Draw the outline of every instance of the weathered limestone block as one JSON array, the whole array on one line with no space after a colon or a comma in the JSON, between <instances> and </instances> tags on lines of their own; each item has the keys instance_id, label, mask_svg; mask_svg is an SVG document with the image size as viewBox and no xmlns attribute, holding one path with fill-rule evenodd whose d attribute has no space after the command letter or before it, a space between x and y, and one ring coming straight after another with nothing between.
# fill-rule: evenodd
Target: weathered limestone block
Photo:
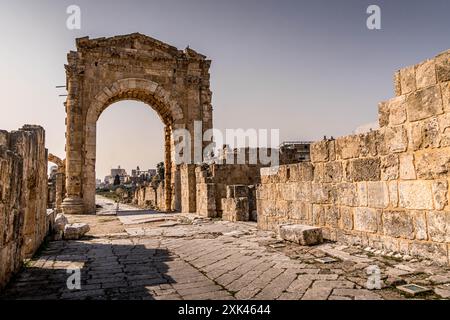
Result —
<instances>
[{"instance_id":1,"label":"weathered limestone block","mask_svg":"<svg viewBox=\"0 0 450 320\"><path fill-rule=\"evenodd\" d=\"M418 179L433 179L445 177L449 177L450 167L450 148L444 148L440 149L434 149L424 152L416 153L415 158L416 170Z\"/></svg>"},{"instance_id":2,"label":"weathered limestone block","mask_svg":"<svg viewBox=\"0 0 450 320\"><path fill-rule=\"evenodd\" d=\"M398 189L398 182L396 181L390 181L388 182L389 198L389 206L393 207L394 208L398 207L399 202Z\"/></svg>"},{"instance_id":3,"label":"weathered limestone block","mask_svg":"<svg viewBox=\"0 0 450 320\"><path fill-rule=\"evenodd\" d=\"M315 165L314 176L314 181L327 183L336 182L341 182L343 174L342 163L339 161L332 161L325 163L318 163Z\"/></svg>"},{"instance_id":4,"label":"weathered limestone block","mask_svg":"<svg viewBox=\"0 0 450 320\"><path fill-rule=\"evenodd\" d=\"M446 114L439 116L438 120L439 122L440 147L449 147L450 145L450 113L446 113Z\"/></svg>"},{"instance_id":5,"label":"weathered limestone block","mask_svg":"<svg viewBox=\"0 0 450 320\"><path fill-rule=\"evenodd\" d=\"M217 217L215 194L216 196L216 185L213 183L201 183L197 185L197 192L196 196L197 202L197 208L198 214L207 217Z\"/></svg>"},{"instance_id":6,"label":"weathered limestone block","mask_svg":"<svg viewBox=\"0 0 450 320\"><path fill-rule=\"evenodd\" d=\"M323 242L322 230L321 228L304 225L281 225L279 228L279 233L281 238L285 240L308 246L319 244Z\"/></svg>"},{"instance_id":7,"label":"weathered limestone block","mask_svg":"<svg viewBox=\"0 0 450 320\"><path fill-rule=\"evenodd\" d=\"M427 232L427 221L425 212L421 211L413 211L412 214L414 221L415 239L420 240L426 240L428 239Z\"/></svg>"},{"instance_id":8,"label":"weathered limestone block","mask_svg":"<svg viewBox=\"0 0 450 320\"><path fill-rule=\"evenodd\" d=\"M381 162L380 166L381 170L381 180L385 181L388 180L395 180L399 178L399 158L397 154L392 154L385 156L381 157Z\"/></svg>"},{"instance_id":9,"label":"weathered limestone block","mask_svg":"<svg viewBox=\"0 0 450 320\"><path fill-rule=\"evenodd\" d=\"M320 183L312 183L312 202L315 203L329 203L330 199L330 189L329 185L324 184Z\"/></svg>"},{"instance_id":10,"label":"weathered limestone block","mask_svg":"<svg viewBox=\"0 0 450 320\"><path fill-rule=\"evenodd\" d=\"M385 235L393 237L398 238L414 239L414 227L413 218L407 211L403 210L397 210L395 211L389 210L383 212L383 231Z\"/></svg>"},{"instance_id":11,"label":"weathered limestone block","mask_svg":"<svg viewBox=\"0 0 450 320\"><path fill-rule=\"evenodd\" d=\"M416 90L416 81L415 70L415 66L409 66L411 67L407 67L400 70L401 84L401 88L402 94L406 94L408 93Z\"/></svg>"},{"instance_id":12,"label":"weathered limestone block","mask_svg":"<svg viewBox=\"0 0 450 320\"><path fill-rule=\"evenodd\" d=\"M337 200L338 204L348 206L358 206L359 204L358 199L358 195L357 184L353 183L340 183L336 185L337 189Z\"/></svg>"},{"instance_id":13,"label":"weathered limestone block","mask_svg":"<svg viewBox=\"0 0 450 320\"><path fill-rule=\"evenodd\" d=\"M389 126L393 126L400 125L406 122L407 118L406 109L406 95L401 95L379 104L379 111L380 127Z\"/></svg>"},{"instance_id":14,"label":"weathered limestone block","mask_svg":"<svg viewBox=\"0 0 450 320\"><path fill-rule=\"evenodd\" d=\"M15 153L9 150L4 146L0 145L0 291L12 275L19 270L22 264L21 249L23 242L23 226L22 195L23 185L22 187L23 167L22 158Z\"/></svg>"},{"instance_id":15,"label":"weathered limestone block","mask_svg":"<svg viewBox=\"0 0 450 320\"><path fill-rule=\"evenodd\" d=\"M431 240L435 242L446 242L448 239L448 234L450 231L450 212L442 211L429 211L426 215L427 217L428 235Z\"/></svg>"},{"instance_id":16,"label":"weathered limestone block","mask_svg":"<svg viewBox=\"0 0 450 320\"><path fill-rule=\"evenodd\" d=\"M297 185L297 183L285 183L283 184L279 184L280 190L280 192L282 199L292 201L296 199L296 196L295 189Z\"/></svg>"},{"instance_id":17,"label":"weathered limestone block","mask_svg":"<svg viewBox=\"0 0 450 320\"><path fill-rule=\"evenodd\" d=\"M435 63L435 59L431 59L423 62L418 65L417 64L416 73L416 79L417 89L421 89L429 86L434 85L437 83L436 78Z\"/></svg>"},{"instance_id":18,"label":"weathered limestone block","mask_svg":"<svg viewBox=\"0 0 450 320\"><path fill-rule=\"evenodd\" d=\"M400 96L402 94L401 85L401 80L400 71L396 71L394 74L394 93L396 96Z\"/></svg>"},{"instance_id":19,"label":"weathered limestone block","mask_svg":"<svg viewBox=\"0 0 450 320\"><path fill-rule=\"evenodd\" d=\"M442 83L441 84L441 90L443 102L443 107L445 112L450 112L450 81Z\"/></svg>"},{"instance_id":20,"label":"weathered limestone block","mask_svg":"<svg viewBox=\"0 0 450 320\"><path fill-rule=\"evenodd\" d=\"M312 202L312 186L310 182L298 182L300 183L295 183L293 186L293 193L294 199L292 200Z\"/></svg>"},{"instance_id":21,"label":"weathered limestone block","mask_svg":"<svg viewBox=\"0 0 450 320\"><path fill-rule=\"evenodd\" d=\"M55 235L54 236L54 240L60 240L62 239L65 228L65 227L69 222L66 216L61 213L60 213L55 217L54 228Z\"/></svg>"},{"instance_id":22,"label":"weathered limestone block","mask_svg":"<svg viewBox=\"0 0 450 320\"><path fill-rule=\"evenodd\" d=\"M380 142L381 138L381 135L379 134L379 130L375 130L364 134L359 134L360 145L359 150L360 148L360 157L374 157L378 155L378 146Z\"/></svg>"},{"instance_id":23,"label":"weathered limestone block","mask_svg":"<svg viewBox=\"0 0 450 320\"><path fill-rule=\"evenodd\" d=\"M247 197L237 197L235 198L224 198L220 201L222 201L222 207L223 211L222 215L222 219L228 221L236 222L237 221L249 221L250 218L249 213L249 206Z\"/></svg>"},{"instance_id":24,"label":"weathered limestone block","mask_svg":"<svg viewBox=\"0 0 450 320\"><path fill-rule=\"evenodd\" d=\"M291 218L296 220L299 221L307 222L311 223L312 215L312 209L313 205L311 203L300 201L293 201L291 204Z\"/></svg>"},{"instance_id":25,"label":"weathered limestone block","mask_svg":"<svg viewBox=\"0 0 450 320\"><path fill-rule=\"evenodd\" d=\"M438 243L420 242L410 242L408 253L414 256L424 257L425 258L436 262L442 264L448 264L447 251L447 245Z\"/></svg>"},{"instance_id":26,"label":"weathered limestone block","mask_svg":"<svg viewBox=\"0 0 450 320\"><path fill-rule=\"evenodd\" d=\"M47 151L45 148L45 132L42 127L33 125L25 125L21 129L11 132L9 137L10 149L19 155L22 159L23 170L22 195L22 199L24 214L23 234L22 257L31 257L39 247L48 232L47 215L47 188L48 184L47 169Z\"/></svg>"},{"instance_id":27,"label":"weathered limestone block","mask_svg":"<svg viewBox=\"0 0 450 320\"><path fill-rule=\"evenodd\" d=\"M389 109L389 105L385 102L380 102L378 105L378 121L380 128L383 128L389 125L389 113L390 113Z\"/></svg>"},{"instance_id":28,"label":"weathered limestone block","mask_svg":"<svg viewBox=\"0 0 450 320\"><path fill-rule=\"evenodd\" d=\"M361 159L356 159L348 161L346 167L346 179L349 181L359 182L362 181L376 181L380 180L381 170L380 158L363 158Z\"/></svg>"},{"instance_id":29,"label":"weathered limestone block","mask_svg":"<svg viewBox=\"0 0 450 320\"><path fill-rule=\"evenodd\" d=\"M420 120L428 118L433 116L438 115L443 113L443 107L441 95L440 91L439 86L433 86L427 88L416 91L411 94L407 96L406 102L407 106L408 120L411 122Z\"/></svg>"},{"instance_id":30,"label":"weathered limestone block","mask_svg":"<svg viewBox=\"0 0 450 320\"><path fill-rule=\"evenodd\" d=\"M336 228L339 226L340 216L339 207L334 205L326 205L328 206L324 206L325 220L325 226L329 227Z\"/></svg>"},{"instance_id":31,"label":"weathered limestone block","mask_svg":"<svg viewBox=\"0 0 450 320\"><path fill-rule=\"evenodd\" d=\"M433 117L428 119L421 121L411 123L409 133L410 139L409 139L411 146L414 151L426 148L435 148L439 147L440 143L440 137L439 122L437 117Z\"/></svg>"},{"instance_id":32,"label":"weathered limestone block","mask_svg":"<svg viewBox=\"0 0 450 320\"><path fill-rule=\"evenodd\" d=\"M288 165L282 165L278 167L277 178L278 178L277 182L284 183L288 181L289 179L290 173Z\"/></svg>"},{"instance_id":33,"label":"weathered limestone block","mask_svg":"<svg viewBox=\"0 0 450 320\"><path fill-rule=\"evenodd\" d=\"M311 145L311 160L313 163L316 162L324 162L331 161L335 160L335 141L324 140L322 141L316 142Z\"/></svg>"},{"instance_id":34,"label":"weathered limestone block","mask_svg":"<svg viewBox=\"0 0 450 320\"><path fill-rule=\"evenodd\" d=\"M312 181L314 177L314 166L309 162L303 162L296 164L298 168L298 181Z\"/></svg>"},{"instance_id":35,"label":"weathered limestone block","mask_svg":"<svg viewBox=\"0 0 450 320\"><path fill-rule=\"evenodd\" d=\"M83 237L90 229L89 225L85 223L76 223L72 224L67 224L64 229L64 239L69 240L77 240Z\"/></svg>"},{"instance_id":36,"label":"weathered limestone block","mask_svg":"<svg viewBox=\"0 0 450 320\"><path fill-rule=\"evenodd\" d=\"M436 68L437 81L440 82L445 82L450 81L450 52L449 50L440 54L435 58Z\"/></svg>"},{"instance_id":37,"label":"weathered limestone block","mask_svg":"<svg viewBox=\"0 0 450 320\"><path fill-rule=\"evenodd\" d=\"M358 158L360 154L360 136L358 135L352 135L348 136L337 138L335 143L336 147L336 156L338 160L344 159Z\"/></svg>"},{"instance_id":38,"label":"weathered limestone block","mask_svg":"<svg viewBox=\"0 0 450 320\"><path fill-rule=\"evenodd\" d=\"M380 182L369 182L367 183L368 191L368 206L374 208L386 208L389 204L389 190L386 182L382 181L378 181Z\"/></svg>"},{"instance_id":39,"label":"weathered limestone block","mask_svg":"<svg viewBox=\"0 0 450 320\"><path fill-rule=\"evenodd\" d=\"M339 207L340 221L340 228L349 231L353 230L353 221L354 211L355 209L351 207L341 206Z\"/></svg>"},{"instance_id":40,"label":"weathered limestone block","mask_svg":"<svg viewBox=\"0 0 450 320\"><path fill-rule=\"evenodd\" d=\"M359 182L358 184L357 182L358 200L359 206L367 206L368 204L368 198L367 183L365 182Z\"/></svg>"},{"instance_id":41,"label":"weathered limestone block","mask_svg":"<svg viewBox=\"0 0 450 320\"><path fill-rule=\"evenodd\" d=\"M432 184L432 191L434 204L434 208L437 210L443 210L448 204L448 193L449 185L447 180L442 180L438 181L433 181Z\"/></svg>"},{"instance_id":42,"label":"weathered limestone block","mask_svg":"<svg viewBox=\"0 0 450 320\"><path fill-rule=\"evenodd\" d=\"M395 127L389 127L385 128L385 136L387 148L389 151L394 153L403 152L407 150L408 145L408 141L407 132L404 127L405 126L399 126Z\"/></svg>"},{"instance_id":43,"label":"weathered limestone block","mask_svg":"<svg viewBox=\"0 0 450 320\"><path fill-rule=\"evenodd\" d=\"M428 181L400 181L398 186L399 190L400 207L410 209L433 209L433 200L431 187L431 183Z\"/></svg>"},{"instance_id":44,"label":"weathered limestone block","mask_svg":"<svg viewBox=\"0 0 450 320\"><path fill-rule=\"evenodd\" d=\"M288 181L291 182L298 182L299 180L299 169L298 164L294 163L295 164L291 164L287 165L289 170L289 176Z\"/></svg>"},{"instance_id":45,"label":"weathered limestone block","mask_svg":"<svg viewBox=\"0 0 450 320\"><path fill-rule=\"evenodd\" d=\"M313 204L312 215L312 221L313 225L320 226L324 226L325 224L326 215L325 214L325 206L323 205Z\"/></svg>"},{"instance_id":46,"label":"weathered limestone block","mask_svg":"<svg viewBox=\"0 0 450 320\"><path fill-rule=\"evenodd\" d=\"M196 212L196 173L195 175L196 165L194 164L182 164L180 167L180 174L181 196L181 211L188 213Z\"/></svg>"},{"instance_id":47,"label":"weathered limestone block","mask_svg":"<svg viewBox=\"0 0 450 320\"><path fill-rule=\"evenodd\" d=\"M56 215L54 227L55 225L55 231L60 232L60 231L64 231L65 226L69 223L67 218L64 214L60 213Z\"/></svg>"},{"instance_id":48,"label":"weathered limestone block","mask_svg":"<svg viewBox=\"0 0 450 320\"><path fill-rule=\"evenodd\" d=\"M267 190L267 185L265 184L261 184L257 186L256 191L256 200L264 200L268 199Z\"/></svg>"},{"instance_id":49,"label":"weathered limestone block","mask_svg":"<svg viewBox=\"0 0 450 320\"><path fill-rule=\"evenodd\" d=\"M381 219L381 212L377 209L361 207L355 208L354 223L354 228L356 231L360 231L372 233L376 233L378 231L378 227Z\"/></svg>"},{"instance_id":50,"label":"weathered limestone block","mask_svg":"<svg viewBox=\"0 0 450 320\"><path fill-rule=\"evenodd\" d=\"M416 179L416 173L414 163L414 155L412 154L401 154L399 158L400 160L400 179L407 180L412 180Z\"/></svg>"}]
</instances>

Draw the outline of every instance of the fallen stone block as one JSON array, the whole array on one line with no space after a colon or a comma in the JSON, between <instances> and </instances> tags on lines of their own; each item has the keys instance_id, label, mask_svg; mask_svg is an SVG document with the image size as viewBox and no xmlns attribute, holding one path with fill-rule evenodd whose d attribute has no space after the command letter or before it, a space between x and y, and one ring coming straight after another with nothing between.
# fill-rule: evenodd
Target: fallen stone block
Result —
<instances>
[{"instance_id":1,"label":"fallen stone block","mask_svg":"<svg viewBox=\"0 0 450 320\"><path fill-rule=\"evenodd\" d=\"M68 223L68 219L67 218L64 214L60 213L56 215L54 226L56 232L63 232L65 227Z\"/></svg>"},{"instance_id":2,"label":"fallen stone block","mask_svg":"<svg viewBox=\"0 0 450 320\"><path fill-rule=\"evenodd\" d=\"M321 228L304 225L295 224L297 225L281 225L279 228L279 234L282 239L300 244L301 245L315 245L323 242L323 237Z\"/></svg>"},{"instance_id":3,"label":"fallen stone block","mask_svg":"<svg viewBox=\"0 0 450 320\"><path fill-rule=\"evenodd\" d=\"M53 236L53 240L59 241L57 240L62 240L64 232L65 226L69 223L67 218L64 214L60 213L56 215L53 226L54 233Z\"/></svg>"},{"instance_id":4,"label":"fallen stone block","mask_svg":"<svg viewBox=\"0 0 450 320\"><path fill-rule=\"evenodd\" d=\"M73 224L67 224L64 229L64 239L69 240L75 240L79 239L85 235L90 229L89 225L85 223L75 223Z\"/></svg>"}]
</instances>

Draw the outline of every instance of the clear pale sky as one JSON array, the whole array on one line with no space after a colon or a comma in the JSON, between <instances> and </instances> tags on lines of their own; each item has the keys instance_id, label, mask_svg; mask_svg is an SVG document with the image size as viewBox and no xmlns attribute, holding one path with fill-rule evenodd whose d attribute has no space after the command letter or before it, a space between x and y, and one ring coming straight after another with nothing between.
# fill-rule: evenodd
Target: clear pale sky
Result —
<instances>
[{"instance_id":1,"label":"clear pale sky","mask_svg":"<svg viewBox=\"0 0 450 320\"><path fill-rule=\"evenodd\" d=\"M213 94L214 124L215 128L279 128L281 140L301 139L316 140L325 135L339 136L351 133L359 125L377 120L377 103L393 96L392 76L395 70L418 62L450 48L450 0L415 1L335 0L323 1L253 0L225 1L221 0L73 1L24 1L0 0L0 29L2 36L0 55L0 129L14 130L26 123L42 125L46 129L48 150L64 159L64 99L57 96L66 92L54 86L65 84L64 66L67 51L75 49L75 38L89 35L91 38L139 32L158 39L182 49L188 45L212 59L211 80ZM128 170L138 165L142 168L150 168L163 159L162 124L152 109L141 103L133 102L121 102L111 106L102 115L98 124L97 176L103 178L112 166L120 165ZM371 3L381 6L382 29L374 31L366 29L366 9ZM66 7L74 3L81 7L81 30L67 30L66 25Z\"/></svg>"}]
</instances>

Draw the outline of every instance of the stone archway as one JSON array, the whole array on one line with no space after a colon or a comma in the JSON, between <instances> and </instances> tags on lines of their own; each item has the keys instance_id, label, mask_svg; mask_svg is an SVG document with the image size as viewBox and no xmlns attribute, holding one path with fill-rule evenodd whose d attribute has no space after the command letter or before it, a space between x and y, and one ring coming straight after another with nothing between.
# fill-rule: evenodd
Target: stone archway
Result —
<instances>
[{"instance_id":1,"label":"stone archway","mask_svg":"<svg viewBox=\"0 0 450 320\"><path fill-rule=\"evenodd\" d=\"M173 130L181 128L187 129L194 137L194 121L202 121L202 132L212 128L211 92L209 82L209 69L211 61L204 56L188 48L183 51L149 37L137 33L109 38L90 39L86 37L77 39L77 51L69 53L66 69L68 97L66 103L66 196L62 205L65 213L95 213L95 171L96 149L96 123L101 113L110 105L120 100L136 100L144 102L155 110L165 125L165 211L179 210L179 188L175 188L178 167L174 163L174 149Z\"/></svg>"}]
</instances>

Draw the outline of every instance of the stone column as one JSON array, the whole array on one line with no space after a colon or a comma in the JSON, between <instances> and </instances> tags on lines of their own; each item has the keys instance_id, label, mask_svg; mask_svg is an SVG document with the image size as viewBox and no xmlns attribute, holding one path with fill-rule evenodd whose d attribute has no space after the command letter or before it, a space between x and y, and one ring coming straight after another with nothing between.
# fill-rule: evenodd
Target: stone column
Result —
<instances>
[{"instance_id":1,"label":"stone column","mask_svg":"<svg viewBox=\"0 0 450 320\"><path fill-rule=\"evenodd\" d=\"M165 126L165 159L164 163L165 167L165 188L164 192L165 196L165 210L170 212L172 205L172 200L171 202L172 192L172 166L171 143L171 131L172 131L170 126Z\"/></svg>"},{"instance_id":2,"label":"stone column","mask_svg":"<svg viewBox=\"0 0 450 320\"><path fill-rule=\"evenodd\" d=\"M83 128L81 101L80 92L81 94L81 83L76 66L70 65L66 67L68 91L68 96L66 106L66 113L67 115L66 122L66 197L62 204L63 213L74 214L80 214L84 213L84 206L82 196L82 176L83 158L82 154ZM69 53L69 63L71 61Z\"/></svg>"},{"instance_id":3,"label":"stone column","mask_svg":"<svg viewBox=\"0 0 450 320\"><path fill-rule=\"evenodd\" d=\"M65 181L64 176L65 176L64 172L59 172L60 168L58 168L58 172L56 175L56 195L55 204L56 212L58 213L62 212L62 205L64 194L63 195L64 189L64 185Z\"/></svg>"}]
</instances>

